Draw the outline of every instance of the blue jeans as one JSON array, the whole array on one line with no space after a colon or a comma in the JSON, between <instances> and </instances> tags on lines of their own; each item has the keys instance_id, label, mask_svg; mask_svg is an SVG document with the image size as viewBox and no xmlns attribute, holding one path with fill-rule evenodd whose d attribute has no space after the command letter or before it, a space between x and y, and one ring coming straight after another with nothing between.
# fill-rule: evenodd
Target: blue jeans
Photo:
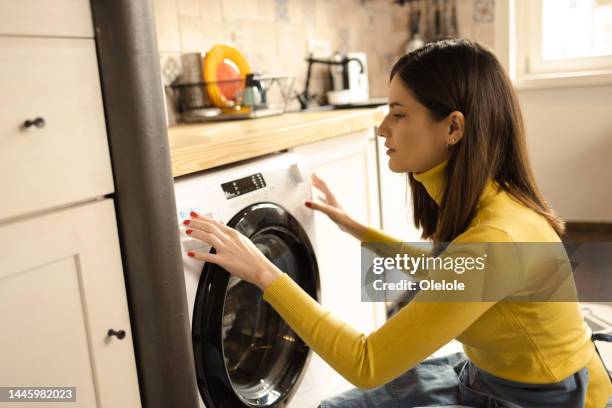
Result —
<instances>
[{"instance_id":1,"label":"blue jeans","mask_svg":"<svg viewBox=\"0 0 612 408\"><path fill-rule=\"evenodd\" d=\"M321 402L320 408L368 408L372 407L387 408L447 407L508 408L583 408L588 382L588 369L584 368L560 382L551 384L530 384L514 382L497 377L478 369L466 356L462 351L442 357L427 359L390 382L375 388L362 390L355 388Z\"/></svg>"}]
</instances>

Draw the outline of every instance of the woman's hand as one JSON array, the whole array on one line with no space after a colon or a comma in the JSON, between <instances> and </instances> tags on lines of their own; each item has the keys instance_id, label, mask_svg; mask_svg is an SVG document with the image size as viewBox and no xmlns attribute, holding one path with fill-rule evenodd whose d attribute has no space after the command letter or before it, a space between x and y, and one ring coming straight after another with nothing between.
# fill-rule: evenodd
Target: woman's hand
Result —
<instances>
[{"instance_id":1,"label":"woman's hand","mask_svg":"<svg viewBox=\"0 0 612 408\"><path fill-rule=\"evenodd\" d=\"M190 220L184 220L187 229L185 233L208 244L214 248L216 253L189 251L188 255L202 261L214 263L220 266L233 275L258 286L262 291L283 272L264 256L262 252L254 245L252 241L236 230L227 226L220 222L192 212Z\"/></svg>"},{"instance_id":2,"label":"woman's hand","mask_svg":"<svg viewBox=\"0 0 612 408\"><path fill-rule=\"evenodd\" d=\"M308 207L321 212L328 216L332 221L336 223L341 230L350 234L359 239L365 230L365 227L354 220L346 212L340 204L325 182L313 172L310 177L312 186L321 192L324 195L319 195L320 202L306 201L305 204Z\"/></svg>"}]
</instances>

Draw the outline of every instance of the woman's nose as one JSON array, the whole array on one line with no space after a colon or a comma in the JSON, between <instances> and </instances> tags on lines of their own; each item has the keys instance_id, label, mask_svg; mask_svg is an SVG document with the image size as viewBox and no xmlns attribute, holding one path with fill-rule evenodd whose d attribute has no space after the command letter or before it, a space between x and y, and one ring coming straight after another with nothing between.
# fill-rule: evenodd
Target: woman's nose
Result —
<instances>
[{"instance_id":1,"label":"woman's nose","mask_svg":"<svg viewBox=\"0 0 612 408\"><path fill-rule=\"evenodd\" d=\"M385 138L386 139L388 137L385 131L382 127L378 127L376 130L376 135L379 137Z\"/></svg>"},{"instance_id":2,"label":"woman's nose","mask_svg":"<svg viewBox=\"0 0 612 408\"><path fill-rule=\"evenodd\" d=\"M386 124L387 117L385 117L378 127L376 129L376 135L380 137L386 138L390 135L389 134Z\"/></svg>"}]
</instances>

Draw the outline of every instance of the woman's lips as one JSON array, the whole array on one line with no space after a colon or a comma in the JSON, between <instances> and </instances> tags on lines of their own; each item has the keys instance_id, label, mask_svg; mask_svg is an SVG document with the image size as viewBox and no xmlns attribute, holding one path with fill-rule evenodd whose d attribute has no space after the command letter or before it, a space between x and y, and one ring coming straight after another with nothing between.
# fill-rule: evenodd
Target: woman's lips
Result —
<instances>
[{"instance_id":1,"label":"woman's lips","mask_svg":"<svg viewBox=\"0 0 612 408\"><path fill-rule=\"evenodd\" d=\"M388 155L392 154L395 150L393 149L389 149L391 148L387 149L386 154Z\"/></svg>"}]
</instances>

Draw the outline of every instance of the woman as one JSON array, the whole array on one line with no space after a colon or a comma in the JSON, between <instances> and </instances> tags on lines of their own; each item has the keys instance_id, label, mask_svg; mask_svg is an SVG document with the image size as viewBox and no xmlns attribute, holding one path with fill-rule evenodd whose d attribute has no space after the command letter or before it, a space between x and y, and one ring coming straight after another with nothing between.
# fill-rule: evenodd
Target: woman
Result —
<instances>
[{"instance_id":1,"label":"woman","mask_svg":"<svg viewBox=\"0 0 612 408\"><path fill-rule=\"evenodd\" d=\"M223 224L198 215L187 221L191 235L212 245L217 253L189 252L197 259L218 264L231 273L260 287L267 300L299 336L337 371L359 388L323 402L322 406L354 407L377 406L399 407L463 405L477 407L604 407L612 391L612 384L592 341L576 302L410 302L380 328L366 336L334 318L264 256L247 238ZM467 40L445 40L428 45L401 58L392 68L389 89L389 112L377 131L385 139L391 171L408 173L412 189L415 226L422 228L423 237L438 243L535 242L559 242L564 227L548 207L537 188L527 158L521 113L509 79L493 54L483 46ZM305 202L308 207L326 214L342 229L364 242L396 243L400 241L358 222L345 213L325 183L313 175L313 185L324 193L320 202ZM460 340L465 352L437 359L423 360L452 339Z\"/></svg>"}]
</instances>

